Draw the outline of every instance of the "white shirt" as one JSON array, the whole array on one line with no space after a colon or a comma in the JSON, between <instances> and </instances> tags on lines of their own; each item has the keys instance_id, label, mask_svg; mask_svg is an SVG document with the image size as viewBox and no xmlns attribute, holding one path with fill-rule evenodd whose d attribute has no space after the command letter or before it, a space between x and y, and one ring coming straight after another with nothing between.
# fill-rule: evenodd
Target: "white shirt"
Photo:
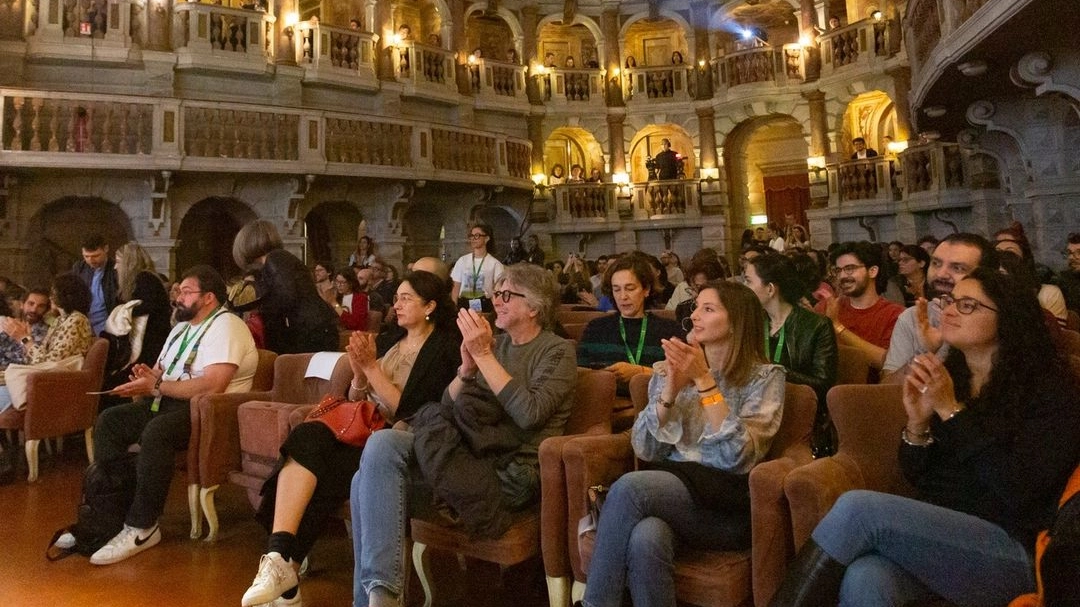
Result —
<instances>
[{"instance_id":1,"label":"white shirt","mask_svg":"<svg viewBox=\"0 0 1080 607\"><path fill-rule=\"evenodd\" d=\"M466 296L470 293L483 292L486 297L491 298L496 283L503 275L505 269L502 263L492 256L486 253L482 258L476 258L470 253L459 258L455 264L450 274L453 281L460 284L459 296Z\"/></svg>"}]
</instances>

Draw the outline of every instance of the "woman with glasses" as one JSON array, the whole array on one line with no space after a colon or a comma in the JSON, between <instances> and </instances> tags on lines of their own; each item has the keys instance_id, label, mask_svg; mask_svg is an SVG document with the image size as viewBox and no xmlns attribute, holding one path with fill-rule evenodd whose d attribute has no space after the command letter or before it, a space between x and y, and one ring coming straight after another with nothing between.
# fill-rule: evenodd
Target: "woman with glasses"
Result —
<instances>
[{"instance_id":1,"label":"woman with glasses","mask_svg":"<svg viewBox=\"0 0 1080 607\"><path fill-rule=\"evenodd\" d=\"M836 380L838 357L836 337L830 320L813 312L798 303L807 295L807 288L791 260L782 254L769 252L750 259L745 268L745 283L757 296L767 314L763 339L769 362L782 365L787 369L787 382L807 385L815 390L818 398L818 407L812 444L815 456L830 456L835 450L835 431L829 418L825 396Z\"/></svg>"},{"instance_id":2,"label":"woman with glasses","mask_svg":"<svg viewBox=\"0 0 1080 607\"><path fill-rule=\"evenodd\" d=\"M783 367L766 362L762 339L764 314L753 292L745 286L726 281L709 282L698 292L687 343L677 339L663 340L664 361L658 364L649 386L649 403L636 419L630 438L636 457L646 462L641 471L629 472L614 482L603 507L582 604L586 607L620 607L625 589L629 589L634 606L676 605L676 597L672 555L684 549L745 550L750 544L749 471L766 456L781 419L785 388Z\"/></svg>"},{"instance_id":3,"label":"woman with glasses","mask_svg":"<svg viewBox=\"0 0 1080 607\"><path fill-rule=\"evenodd\" d=\"M325 527L327 521L348 497L350 480L359 463L362 449L338 442L327 425L317 422L305 422L296 427L283 444L277 468L262 488L264 497L256 517L270 533L256 578L242 600L244 606L272 603L280 607L301 605L296 572ZM389 424L404 428L425 403L436 401L453 378L456 366L460 363L460 337L453 325L455 308L450 301L443 281L434 274L418 271L407 275L397 289L394 306L402 336L381 358L376 359L374 335L360 331L352 333L346 352L354 377L346 396L352 400L372 400Z\"/></svg>"},{"instance_id":4,"label":"woman with glasses","mask_svg":"<svg viewBox=\"0 0 1080 607\"><path fill-rule=\"evenodd\" d=\"M452 298L460 308L467 308L480 312L493 312L491 297L494 286L504 273L506 267L493 255L493 230L488 224L478 223L469 229L468 241L471 251L457 260L450 274L453 283Z\"/></svg>"},{"instance_id":5,"label":"woman with glasses","mask_svg":"<svg viewBox=\"0 0 1080 607\"><path fill-rule=\"evenodd\" d=\"M647 313L646 303L650 296L658 287L657 275L644 253L633 252L622 256L610 264L602 280L602 291L613 301L618 313L593 319L585 327L578 345L578 364L585 367L605 369L617 374L619 391L628 396L628 383L634 375L652 372L653 364L663 359L661 341L681 334L679 325L674 321Z\"/></svg>"},{"instance_id":6,"label":"woman with glasses","mask_svg":"<svg viewBox=\"0 0 1080 607\"><path fill-rule=\"evenodd\" d=\"M367 445L352 484L351 505L355 569L353 603L356 607L400 606L408 571L402 564L409 516L430 516L433 493L470 533L497 538L509 524L509 513L533 505L540 497L538 446L543 439L561 433L570 412L577 375L573 345L551 333L555 304L554 284L545 270L532 264L517 264L509 267L494 289L495 325L504 331L495 337L485 317L471 309L459 309L457 323L462 335L461 364L439 403L425 408L412 425L412 432L390 429L374 433ZM450 419L460 415L482 432L511 426L519 446L495 450L495 459L446 469L443 474L430 474L430 448L448 444L431 435L434 426L451 433ZM489 522L475 516L479 509L492 516ZM489 420L473 418L475 410L490 415ZM467 501L460 500L462 490L470 494Z\"/></svg>"},{"instance_id":7,"label":"woman with glasses","mask_svg":"<svg viewBox=\"0 0 1080 607\"><path fill-rule=\"evenodd\" d=\"M787 606L833 604L875 606L921 603L935 597L963 605L1004 605L1016 596L1036 590L1032 554L1037 532L1050 526L1059 497L1080 456L1080 391L1067 359L1054 348L1033 292L1018 285L1015 278L986 268L977 268L956 284L950 296L942 296L941 338L951 347L944 361L929 353L915 356L902 386L907 421L899 439L899 465L916 492L915 499L867 491L844 493L815 530L791 567L773 603Z\"/></svg>"},{"instance_id":8,"label":"woman with glasses","mask_svg":"<svg viewBox=\"0 0 1080 607\"><path fill-rule=\"evenodd\" d=\"M333 307L338 316L341 327L353 331L366 331L368 326L368 295L361 290L355 273L349 269L334 274L333 285L336 292L336 297Z\"/></svg>"},{"instance_id":9,"label":"woman with glasses","mask_svg":"<svg viewBox=\"0 0 1080 607\"><path fill-rule=\"evenodd\" d=\"M300 259L283 248L283 241L273 224L264 220L255 220L242 227L235 237L233 245L233 259L242 269L254 271L256 275L256 294L260 302L259 309L264 325L264 333L267 348L279 354L327 351L337 351L339 346L338 317L318 292L311 273Z\"/></svg>"},{"instance_id":10,"label":"woman with glasses","mask_svg":"<svg viewBox=\"0 0 1080 607\"><path fill-rule=\"evenodd\" d=\"M916 245L903 245L897 258L898 272L888 280L897 287L902 297L895 297L896 289L888 289L883 296L906 307L912 307L919 298L927 298L927 271L930 261L930 256L923 248Z\"/></svg>"}]
</instances>

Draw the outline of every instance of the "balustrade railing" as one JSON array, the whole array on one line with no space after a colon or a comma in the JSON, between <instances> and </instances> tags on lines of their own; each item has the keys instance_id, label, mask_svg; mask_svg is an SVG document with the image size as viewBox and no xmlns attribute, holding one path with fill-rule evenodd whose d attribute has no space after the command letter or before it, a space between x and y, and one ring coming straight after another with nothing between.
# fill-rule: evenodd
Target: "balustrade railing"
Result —
<instances>
[{"instance_id":1,"label":"balustrade railing","mask_svg":"<svg viewBox=\"0 0 1080 607\"><path fill-rule=\"evenodd\" d=\"M374 62L376 37L373 33L357 31L345 28L310 22L304 22L295 26L297 62L306 68L317 70L330 69L353 73L362 72L373 77L375 68Z\"/></svg>"},{"instance_id":2,"label":"balustrade railing","mask_svg":"<svg viewBox=\"0 0 1080 607\"><path fill-rule=\"evenodd\" d=\"M319 172L321 162L410 169L431 178L443 170L483 176L486 183L491 175L518 180L518 185L529 187L532 148L528 141L495 133L435 126L421 121L388 119L333 112L254 105L121 96L0 89L0 163L9 166L64 165L48 153L87 153L75 166L113 167L126 159L110 160L102 155L147 155L154 159L140 162L139 166L175 169L190 166L198 170L242 170L276 161L275 170ZM286 162L300 163L289 169ZM341 167L326 167L340 173Z\"/></svg>"},{"instance_id":3,"label":"balustrade railing","mask_svg":"<svg viewBox=\"0 0 1080 607\"><path fill-rule=\"evenodd\" d=\"M473 132L433 128L431 132L432 138L432 163L436 169L496 174L496 139Z\"/></svg>"},{"instance_id":4,"label":"balustrade railing","mask_svg":"<svg viewBox=\"0 0 1080 607\"><path fill-rule=\"evenodd\" d=\"M439 47L431 46L410 41L402 41L395 50L399 80L415 83L424 83L441 86L452 86L455 81L454 74L454 62L450 52Z\"/></svg>"},{"instance_id":5,"label":"balustrade railing","mask_svg":"<svg viewBox=\"0 0 1080 607\"><path fill-rule=\"evenodd\" d=\"M691 66L685 65L674 65L670 66L627 68L624 73L627 83L624 93L627 101L658 100L662 101L681 100L689 100L693 95L692 86L695 81L695 75Z\"/></svg>"},{"instance_id":6,"label":"balustrade railing","mask_svg":"<svg viewBox=\"0 0 1080 607\"><path fill-rule=\"evenodd\" d=\"M540 88L545 100L560 102L587 102L591 100L603 101L605 71L600 69L579 69L545 68L543 72L538 76Z\"/></svg>"},{"instance_id":7,"label":"balustrade railing","mask_svg":"<svg viewBox=\"0 0 1080 607\"><path fill-rule=\"evenodd\" d=\"M824 34L819 39L824 69L833 70L853 64L868 64L879 58L888 57L891 53L891 25L888 20L871 18L860 21Z\"/></svg>"},{"instance_id":8,"label":"balustrade railing","mask_svg":"<svg viewBox=\"0 0 1080 607\"><path fill-rule=\"evenodd\" d=\"M224 56L235 56L258 62L273 60L272 48L274 16L261 11L225 7L220 5L187 2L173 4L173 44L175 50L186 49L193 54L204 54Z\"/></svg>"},{"instance_id":9,"label":"balustrade railing","mask_svg":"<svg viewBox=\"0 0 1080 607\"><path fill-rule=\"evenodd\" d=\"M864 200L879 200L888 201L901 199L898 179L899 165L895 158L879 156L873 158L845 161L832 166L836 180L835 194L838 201L844 202Z\"/></svg>"},{"instance_id":10,"label":"balustrade railing","mask_svg":"<svg viewBox=\"0 0 1080 607\"><path fill-rule=\"evenodd\" d=\"M648 218L661 218L667 216L700 216L700 210L698 202L699 184L698 180L666 180L664 181L653 181L642 184L634 184L632 193L637 211L643 212Z\"/></svg>"},{"instance_id":11,"label":"balustrade railing","mask_svg":"<svg viewBox=\"0 0 1080 607\"><path fill-rule=\"evenodd\" d=\"M618 188L615 184L601 183L575 183L552 186L555 201L557 221L568 222L587 220L594 220L601 221L616 217L616 197Z\"/></svg>"},{"instance_id":12,"label":"balustrade railing","mask_svg":"<svg viewBox=\"0 0 1080 607\"><path fill-rule=\"evenodd\" d=\"M939 42L942 36L942 27L937 0L914 0L908 4L908 15L906 20L909 25L908 40L908 51L914 72L925 64L930 54Z\"/></svg>"},{"instance_id":13,"label":"balustrade railing","mask_svg":"<svg viewBox=\"0 0 1080 607\"><path fill-rule=\"evenodd\" d=\"M413 126L408 124L356 119L343 117L328 117L326 121L326 157L329 162L406 167L412 166L412 142Z\"/></svg>"},{"instance_id":14,"label":"balustrade railing","mask_svg":"<svg viewBox=\"0 0 1080 607\"><path fill-rule=\"evenodd\" d=\"M938 191L968 187L969 182L963 155L958 145L937 142L907 148L901 155L905 192L908 196L925 192Z\"/></svg>"},{"instance_id":15,"label":"balustrade railing","mask_svg":"<svg viewBox=\"0 0 1080 607\"><path fill-rule=\"evenodd\" d=\"M4 96L3 111L3 149L14 151L95 153L110 154L147 154L151 151L152 120L154 103L129 100L94 100L73 98L60 94L49 96L24 96L13 94Z\"/></svg>"},{"instance_id":16,"label":"balustrade railing","mask_svg":"<svg viewBox=\"0 0 1080 607\"><path fill-rule=\"evenodd\" d=\"M473 92L480 95L491 94L502 97L514 97L525 96L525 66L487 59L480 59L470 63L466 66L470 76L470 84Z\"/></svg>"},{"instance_id":17,"label":"balustrade railing","mask_svg":"<svg viewBox=\"0 0 1080 607\"><path fill-rule=\"evenodd\" d=\"M73 45L81 56L83 46L98 45L106 52L98 56L99 61L118 58L106 49L129 46L132 42L145 45L146 11L145 4L118 0L34 0L26 3L26 14L20 25L30 45L29 51L32 55L43 51L42 45ZM49 48L46 54L63 56L62 46Z\"/></svg>"}]
</instances>

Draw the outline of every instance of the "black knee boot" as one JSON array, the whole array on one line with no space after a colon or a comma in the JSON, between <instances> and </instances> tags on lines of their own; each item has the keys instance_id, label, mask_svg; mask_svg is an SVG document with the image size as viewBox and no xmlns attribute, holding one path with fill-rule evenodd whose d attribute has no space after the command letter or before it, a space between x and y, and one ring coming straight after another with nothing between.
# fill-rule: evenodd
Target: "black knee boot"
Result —
<instances>
[{"instance_id":1,"label":"black knee boot","mask_svg":"<svg viewBox=\"0 0 1080 607\"><path fill-rule=\"evenodd\" d=\"M770 607L836 607L841 583L846 567L835 560L810 538L789 566L783 581L780 587L770 603Z\"/></svg>"}]
</instances>

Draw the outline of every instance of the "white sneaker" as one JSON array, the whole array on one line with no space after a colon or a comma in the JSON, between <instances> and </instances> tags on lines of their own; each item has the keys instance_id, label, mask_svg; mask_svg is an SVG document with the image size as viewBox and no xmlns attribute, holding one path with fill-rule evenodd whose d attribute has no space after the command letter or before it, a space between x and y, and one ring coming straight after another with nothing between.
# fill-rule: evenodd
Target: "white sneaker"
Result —
<instances>
[{"instance_id":1,"label":"white sneaker","mask_svg":"<svg viewBox=\"0 0 1080 607\"><path fill-rule=\"evenodd\" d=\"M158 544L161 539L160 527L156 525L150 530L136 528L125 524L122 530L105 545L93 554L90 558L90 564L101 565L112 564L126 559Z\"/></svg>"},{"instance_id":2,"label":"white sneaker","mask_svg":"<svg viewBox=\"0 0 1080 607\"><path fill-rule=\"evenodd\" d=\"M299 588L296 594L292 599L286 599L283 597L279 597L267 604L270 607L302 607L302 602Z\"/></svg>"},{"instance_id":3,"label":"white sneaker","mask_svg":"<svg viewBox=\"0 0 1080 607\"><path fill-rule=\"evenodd\" d=\"M298 582L297 575L291 564L287 561L278 552L272 552L261 556L259 570L252 584L242 597L241 607L250 607L268 603L293 606L299 604L298 596L290 600L297 602L279 603L273 601L280 599L281 594L296 586Z\"/></svg>"},{"instance_id":4,"label":"white sneaker","mask_svg":"<svg viewBox=\"0 0 1080 607\"><path fill-rule=\"evenodd\" d=\"M75 547L77 540L70 532L66 532L59 537L54 543L53 546L62 550L69 550Z\"/></svg>"}]
</instances>

